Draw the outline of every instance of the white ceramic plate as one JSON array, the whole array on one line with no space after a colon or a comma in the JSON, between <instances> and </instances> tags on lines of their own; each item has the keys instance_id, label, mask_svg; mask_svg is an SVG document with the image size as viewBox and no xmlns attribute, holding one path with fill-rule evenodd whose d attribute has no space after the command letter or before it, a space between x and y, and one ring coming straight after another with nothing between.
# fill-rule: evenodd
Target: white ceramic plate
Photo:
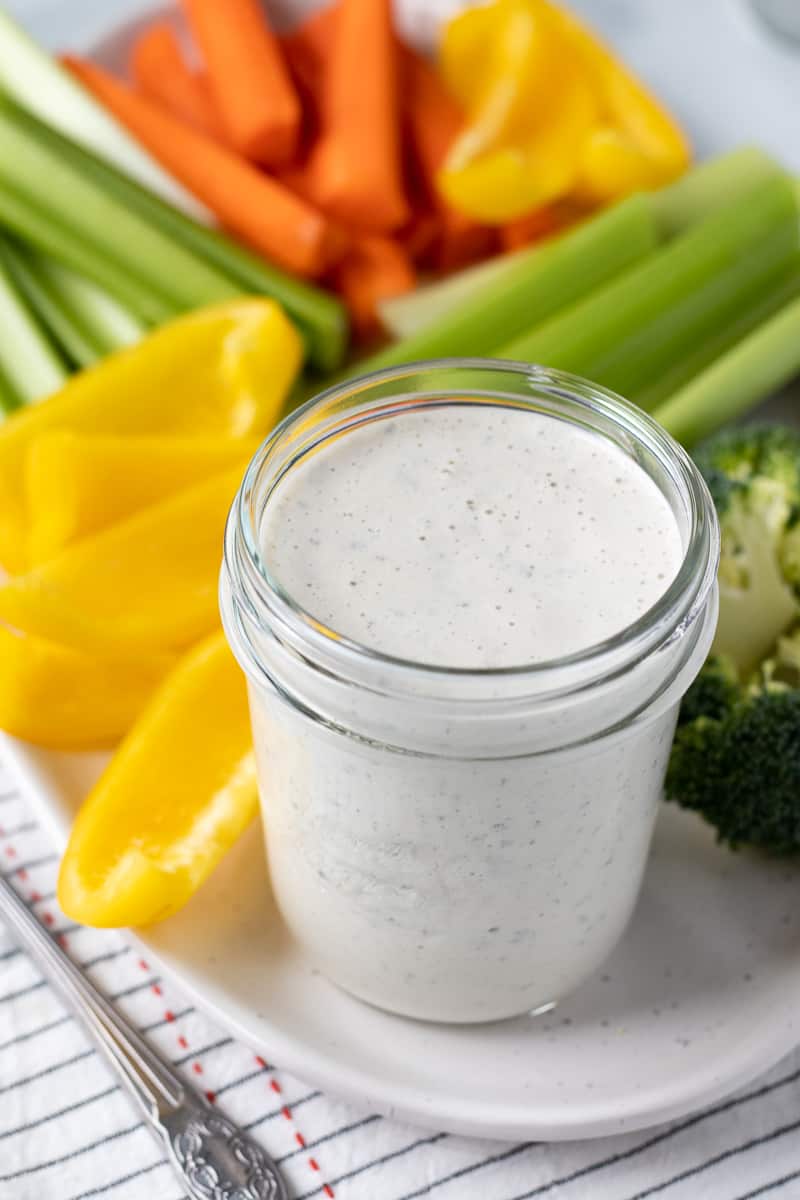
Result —
<instances>
[{"instance_id":1,"label":"white ceramic plate","mask_svg":"<svg viewBox=\"0 0 800 1200\"><path fill-rule=\"evenodd\" d=\"M403 1119L450 1131L507 1139L569 1139L603 1135L644 1127L689 1112L722 1096L768 1068L800 1040L800 865L776 864L718 849L709 830L693 817L666 805L660 819L644 889L629 931L610 961L577 995L549 1015L473 1027L437 1026L386 1015L345 995L320 976L286 935L271 899L259 831L254 828L183 911L140 937L149 951L206 1010L254 1048L311 1083ZM1 747L42 819L63 842L76 804L102 765L102 756L49 754L6 739Z\"/></svg>"},{"instance_id":2,"label":"white ceramic plate","mask_svg":"<svg viewBox=\"0 0 800 1200\"><path fill-rule=\"evenodd\" d=\"M767 1069L800 1040L800 869L721 851L699 821L672 808L664 808L641 900L624 941L604 969L572 999L548 1016L470 1028L434 1026L388 1016L347 997L322 979L289 940L272 905L259 834L253 829L184 911L142 938L150 953L212 1014L246 1041L311 1082L391 1115L452 1131L500 1138L567 1139L617 1133L673 1118L711 1102ZM755 139L800 168L792 112L798 60L750 21L744 0L709 0L701 5L664 5L661 0L575 0L577 7L593 17L684 117L704 153ZM122 63L131 27L118 28L151 6L145 0L11 0L38 39L57 47L97 45L110 66ZM49 754L5 739L2 748L42 819L62 842L75 807L102 765L102 756ZM437 15L459 7L464 0L397 0L406 31L427 39ZM314 6L316 0L275 0L285 12ZM712 47L716 72L707 70Z\"/></svg>"}]
</instances>

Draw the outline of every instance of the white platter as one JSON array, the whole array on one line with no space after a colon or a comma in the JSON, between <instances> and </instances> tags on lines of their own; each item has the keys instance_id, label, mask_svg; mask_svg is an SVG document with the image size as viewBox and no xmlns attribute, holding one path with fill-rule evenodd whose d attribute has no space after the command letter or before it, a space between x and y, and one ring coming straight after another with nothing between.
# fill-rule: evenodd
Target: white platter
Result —
<instances>
[{"instance_id":1,"label":"white platter","mask_svg":"<svg viewBox=\"0 0 800 1200\"><path fill-rule=\"evenodd\" d=\"M437 1026L389 1016L348 997L319 976L286 935L271 899L259 831L254 828L183 911L139 938L198 1004L262 1054L311 1083L349 1097L376 1110L439 1129L505 1139L571 1139L611 1134L659 1123L709 1103L766 1070L800 1040L800 867L730 853L716 846L710 831L692 816L666 805L660 819L644 889L628 934L607 964L578 994L549 1015L473 1027ZM43 821L62 843L75 807L102 763L101 756L49 754L6 738L0 747Z\"/></svg>"},{"instance_id":2,"label":"white platter","mask_svg":"<svg viewBox=\"0 0 800 1200\"><path fill-rule=\"evenodd\" d=\"M272 905L259 833L253 829L186 909L140 939L201 1006L255 1048L312 1083L389 1114L450 1131L511 1139L573 1139L642 1128L698 1109L765 1071L800 1039L800 869L720 850L699 820L666 806L658 826L644 890L627 936L605 967L578 995L547 1016L470 1028L434 1026L387 1016L346 996L319 977L289 940ZM703 154L755 139L800 170L795 121L799 59L763 32L751 19L746 0L706 0L700 5L669 5L660 0L575 0L575 7L590 14L684 118ZM122 62L132 22L153 5L146 0L11 0L8 7L19 14L39 40L56 48L97 46L110 66ZM0 737L2 757L15 769L38 814L61 843L76 805L103 763L100 756L50 754ZM397 0L406 31L428 38L437 15L459 8L464 0ZM284 12L315 6L315 0L274 0ZM798 401L776 410L784 418Z\"/></svg>"}]
</instances>

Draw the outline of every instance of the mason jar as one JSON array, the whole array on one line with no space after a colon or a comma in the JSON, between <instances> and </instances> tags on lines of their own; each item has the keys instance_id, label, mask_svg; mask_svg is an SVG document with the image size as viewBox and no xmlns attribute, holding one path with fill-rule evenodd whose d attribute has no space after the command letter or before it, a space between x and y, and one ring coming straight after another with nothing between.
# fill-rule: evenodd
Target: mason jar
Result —
<instances>
[{"instance_id":1,"label":"mason jar","mask_svg":"<svg viewBox=\"0 0 800 1200\"><path fill-rule=\"evenodd\" d=\"M707 655L716 623L718 531L713 505L698 471L682 448L640 410L600 388L563 373L495 360L443 360L384 371L338 385L287 417L255 455L229 515L221 580L221 614L230 645L247 676L271 882L282 917L313 965L346 991L381 1008L416 1018L453 1022L490 1021L552 1006L595 971L619 940L634 909L648 854L680 701ZM683 557L676 576L651 609L611 638L566 657L496 669L450 668L384 655L325 627L282 589L262 551L261 528L276 490L314 454L373 422L448 404L490 406L552 417L610 441L643 470L664 496L679 531Z\"/></svg>"}]
</instances>

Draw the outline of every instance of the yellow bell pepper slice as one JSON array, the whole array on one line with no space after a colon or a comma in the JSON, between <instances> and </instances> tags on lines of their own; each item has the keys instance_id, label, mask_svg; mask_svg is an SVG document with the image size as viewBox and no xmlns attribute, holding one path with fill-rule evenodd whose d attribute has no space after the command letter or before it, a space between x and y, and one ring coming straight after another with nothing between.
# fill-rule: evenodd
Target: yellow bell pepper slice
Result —
<instances>
[{"instance_id":1,"label":"yellow bell pepper slice","mask_svg":"<svg viewBox=\"0 0 800 1200\"><path fill-rule=\"evenodd\" d=\"M588 204L606 204L637 191L656 188L666 181L663 163L651 158L631 141L629 136L610 125L597 128L589 137L583 148L575 191Z\"/></svg>"},{"instance_id":2,"label":"yellow bell pepper slice","mask_svg":"<svg viewBox=\"0 0 800 1200\"><path fill-rule=\"evenodd\" d=\"M124 350L79 374L45 402L16 412L0 428L0 564L12 573L26 566L27 526L24 498L24 473L28 449L40 434L53 428L98 433L238 437L267 432L275 422L302 360L302 338L277 304L269 299L246 298L196 312L166 325L130 349Z\"/></svg>"},{"instance_id":3,"label":"yellow bell pepper slice","mask_svg":"<svg viewBox=\"0 0 800 1200\"><path fill-rule=\"evenodd\" d=\"M437 183L449 204L474 218L489 223L506 223L568 194L584 205L608 202L640 188L659 186L680 175L689 163L689 147L679 126L642 84L580 21L548 0L497 0L458 15L445 27L439 58L443 79L467 111L467 126L452 146Z\"/></svg>"},{"instance_id":4,"label":"yellow bell pepper slice","mask_svg":"<svg viewBox=\"0 0 800 1200\"><path fill-rule=\"evenodd\" d=\"M590 88L577 72L565 66L558 103L545 106L542 111L542 123L522 146L501 146L459 166L456 158L457 146L437 178L439 189L449 204L483 223L498 224L514 220L565 196L574 187L580 167L582 148L596 121L596 105Z\"/></svg>"},{"instance_id":5,"label":"yellow bell pepper slice","mask_svg":"<svg viewBox=\"0 0 800 1200\"><path fill-rule=\"evenodd\" d=\"M59 904L68 916L84 924L105 927L149 924L170 915L186 903L257 813L257 796L245 680L221 633L190 651L161 686L78 813L61 866L58 887Z\"/></svg>"},{"instance_id":6,"label":"yellow bell pepper slice","mask_svg":"<svg viewBox=\"0 0 800 1200\"><path fill-rule=\"evenodd\" d=\"M468 118L467 126L451 151L453 165L464 164L492 146L511 143L527 134L549 92L557 85L557 62L554 53L557 28L548 9L534 0L495 0L493 4L470 8L457 15L445 26L439 50L439 66L446 85L459 102Z\"/></svg>"},{"instance_id":7,"label":"yellow bell pepper slice","mask_svg":"<svg viewBox=\"0 0 800 1200\"><path fill-rule=\"evenodd\" d=\"M219 625L217 591L225 522L244 470L243 464L69 547L49 562L0 586L0 621L13 629L95 654L178 651L214 631Z\"/></svg>"},{"instance_id":8,"label":"yellow bell pepper slice","mask_svg":"<svg viewBox=\"0 0 800 1200\"><path fill-rule=\"evenodd\" d=\"M50 749L76 751L96 749L114 745L131 726L155 690L175 664L175 656L166 654L93 656L38 638L16 634L0 625L0 729L11 735Z\"/></svg>"},{"instance_id":9,"label":"yellow bell pepper slice","mask_svg":"<svg viewBox=\"0 0 800 1200\"><path fill-rule=\"evenodd\" d=\"M465 113L471 115L482 106L487 81L491 82L493 72L487 62L487 56L494 46L497 30L502 21L496 2L466 7L462 12L454 14L443 26L436 54L437 66L444 82ZM532 49L529 43L530 31L524 45L518 42L517 53L531 53Z\"/></svg>"},{"instance_id":10,"label":"yellow bell pepper slice","mask_svg":"<svg viewBox=\"0 0 800 1200\"><path fill-rule=\"evenodd\" d=\"M469 121L452 146L436 183L449 204L477 220L496 224L513 220L569 193L577 177L583 144L597 123L597 100L593 85L547 6L538 0L498 0L483 9L469 9L447 25L441 48L441 68L446 81L467 106Z\"/></svg>"},{"instance_id":11,"label":"yellow bell pepper slice","mask_svg":"<svg viewBox=\"0 0 800 1200\"><path fill-rule=\"evenodd\" d=\"M635 190L660 186L681 175L691 162L691 150L685 134L666 109L597 36L571 13L543 0L562 34L580 56L586 71L593 79L601 104L602 118L594 140L587 145L579 181L579 193L583 199L600 202L618 198Z\"/></svg>"},{"instance_id":12,"label":"yellow bell pepper slice","mask_svg":"<svg viewBox=\"0 0 800 1200\"><path fill-rule=\"evenodd\" d=\"M25 475L26 498L30 524L28 560L32 567L48 561L68 545L124 519L149 506L218 474L233 464L242 466L255 452L261 439L98 435L56 430L38 435L28 451Z\"/></svg>"}]
</instances>

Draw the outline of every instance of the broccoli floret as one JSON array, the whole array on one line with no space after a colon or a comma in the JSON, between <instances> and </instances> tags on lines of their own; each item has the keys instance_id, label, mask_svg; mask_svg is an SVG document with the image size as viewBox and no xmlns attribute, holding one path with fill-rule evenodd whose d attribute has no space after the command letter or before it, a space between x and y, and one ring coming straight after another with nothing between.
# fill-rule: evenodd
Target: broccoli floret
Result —
<instances>
[{"instance_id":1,"label":"broccoli floret","mask_svg":"<svg viewBox=\"0 0 800 1200\"><path fill-rule=\"evenodd\" d=\"M667 797L699 813L717 829L719 838L732 846L751 845L779 855L800 851L800 444L800 432L773 427L745 427L713 437L695 456L717 506L722 534L720 573L720 620L711 655L683 701L666 782Z\"/></svg>"},{"instance_id":2,"label":"broccoli floret","mask_svg":"<svg viewBox=\"0 0 800 1200\"><path fill-rule=\"evenodd\" d=\"M667 797L699 813L716 828L720 840L735 848L746 843L777 855L800 851L800 689L800 637L782 640L775 659L769 661L748 685L732 683L731 667L710 658L689 694L675 738L666 781Z\"/></svg>"},{"instance_id":3,"label":"broccoli floret","mask_svg":"<svg viewBox=\"0 0 800 1200\"><path fill-rule=\"evenodd\" d=\"M800 432L774 426L738 428L716 436L699 449L695 458L708 484L719 516L722 538L720 569L720 618L712 652L733 660L740 674L750 674L772 650L777 639L800 617Z\"/></svg>"},{"instance_id":4,"label":"broccoli floret","mask_svg":"<svg viewBox=\"0 0 800 1200\"><path fill-rule=\"evenodd\" d=\"M708 660L684 697L679 714L679 726L690 724L703 717L720 720L728 713L740 696L741 689L735 668L730 661L719 656L712 656Z\"/></svg>"},{"instance_id":5,"label":"broccoli floret","mask_svg":"<svg viewBox=\"0 0 800 1200\"><path fill-rule=\"evenodd\" d=\"M706 441L694 453L696 464L707 479L713 474L718 474L721 480L741 484L757 477L767 478L781 484L792 496L795 503L800 502L800 432L778 425L763 424L737 427L722 431Z\"/></svg>"}]
</instances>

